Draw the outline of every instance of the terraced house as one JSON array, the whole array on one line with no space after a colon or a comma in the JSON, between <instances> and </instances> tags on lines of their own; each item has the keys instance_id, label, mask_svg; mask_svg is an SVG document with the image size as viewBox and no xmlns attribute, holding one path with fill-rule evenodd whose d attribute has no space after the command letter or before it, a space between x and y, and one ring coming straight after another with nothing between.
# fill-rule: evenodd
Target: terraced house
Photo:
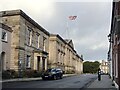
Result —
<instances>
[{"instance_id":1,"label":"terraced house","mask_svg":"<svg viewBox=\"0 0 120 90\"><path fill-rule=\"evenodd\" d=\"M54 34L51 34L43 28L37 23L27 15L21 10L13 10L9 11L4 11L0 12L0 13L2 16L2 21L4 24L9 26L13 31L11 35L11 53L10 64L9 69L12 69L17 71L20 70L35 70L40 71L45 70L48 68L54 67L58 67L62 68L65 72L70 71L72 71L78 73L82 73L83 58L80 57L74 49L74 46L72 40L67 40L61 39L63 38L58 35Z\"/></svg>"}]
</instances>

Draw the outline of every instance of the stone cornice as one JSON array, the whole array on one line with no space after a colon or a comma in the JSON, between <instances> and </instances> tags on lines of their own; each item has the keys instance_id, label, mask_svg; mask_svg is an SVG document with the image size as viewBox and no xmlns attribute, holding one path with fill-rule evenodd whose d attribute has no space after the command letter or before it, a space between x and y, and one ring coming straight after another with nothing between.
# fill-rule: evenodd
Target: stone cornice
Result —
<instances>
[{"instance_id":1,"label":"stone cornice","mask_svg":"<svg viewBox=\"0 0 120 90\"><path fill-rule=\"evenodd\" d=\"M65 39L61 39L63 38L59 35L57 34L50 34L50 38L51 37L53 36L59 38L64 44L68 44L63 40Z\"/></svg>"},{"instance_id":2,"label":"stone cornice","mask_svg":"<svg viewBox=\"0 0 120 90\"><path fill-rule=\"evenodd\" d=\"M8 26L2 23L0 23L0 28L1 28L10 32L14 31Z\"/></svg>"},{"instance_id":3,"label":"stone cornice","mask_svg":"<svg viewBox=\"0 0 120 90\"><path fill-rule=\"evenodd\" d=\"M43 28L37 23L26 14L21 10L12 10L8 11L1 11L0 14L2 17L8 16L12 16L19 15L26 19L28 21L32 24L43 32L47 35L49 36L50 35L48 31L47 31Z\"/></svg>"}]
</instances>

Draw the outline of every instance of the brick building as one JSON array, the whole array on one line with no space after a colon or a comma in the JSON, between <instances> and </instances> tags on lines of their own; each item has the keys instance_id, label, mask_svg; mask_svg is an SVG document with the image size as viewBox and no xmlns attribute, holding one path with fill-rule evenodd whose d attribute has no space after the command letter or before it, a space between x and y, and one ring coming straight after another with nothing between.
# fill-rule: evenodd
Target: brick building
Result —
<instances>
[{"instance_id":1,"label":"brick building","mask_svg":"<svg viewBox=\"0 0 120 90\"><path fill-rule=\"evenodd\" d=\"M120 1L116 2L113 2L112 14L111 29L109 36L108 34L110 45L109 46L108 57L108 61L111 62L111 68L112 66L111 70L112 68L111 72L111 76L117 88L119 88L120 86Z\"/></svg>"}]
</instances>

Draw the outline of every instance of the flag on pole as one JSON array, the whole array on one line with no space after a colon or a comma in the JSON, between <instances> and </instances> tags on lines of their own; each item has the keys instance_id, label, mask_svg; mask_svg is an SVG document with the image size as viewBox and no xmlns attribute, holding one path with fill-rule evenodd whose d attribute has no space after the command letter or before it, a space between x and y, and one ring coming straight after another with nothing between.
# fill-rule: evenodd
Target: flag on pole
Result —
<instances>
[{"instance_id":1,"label":"flag on pole","mask_svg":"<svg viewBox=\"0 0 120 90\"><path fill-rule=\"evenodd\" d=\"M76 16L69 16L70 21L71 20L74 20L78 17Z\"/></svg>"}]
</instances>

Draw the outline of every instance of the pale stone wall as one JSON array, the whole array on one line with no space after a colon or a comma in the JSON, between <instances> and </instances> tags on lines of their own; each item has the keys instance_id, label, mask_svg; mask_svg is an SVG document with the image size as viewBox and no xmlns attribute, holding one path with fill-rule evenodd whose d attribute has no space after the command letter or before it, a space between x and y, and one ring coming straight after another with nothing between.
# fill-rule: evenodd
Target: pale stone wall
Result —
<instances>
[{"instance_id":1,"label":"pale stone wall","mask_svg":"<svg viewBox=\"0 0 120 90\"><path fill-rule=\"evenodd\" d=\"M0 63L0 67L1 65L0 69L7 70L11 69L10 68L10 60L11 54L10 56L11 48L11 32L12 32L11 28L6 25L5 25L2 23L0 23L1 27L0 25L0 45L1 43L0 47L1 51L0 49L0 57L1 55ZM7 34L4 35L4 39L2 39L2 32Z\"/></svg>"},{"instance_id":2,"label":"pale stone wall","mask_svg":"<svg viewBox=\"0 0 120 90\"><path fill-rule=\"evenodd\" d=\"M58 67L63 69L64 71L64 65L65 51L65 45L63 41L59 39L57 35L51 35L49 41L50 39L49 44L49 61L51 65L49 66L54 67Z\"/></svg>"},{"instance_id":3,"label":"pale stone wall","mask_svg":"<svg viewBox=\"0 0 120 90\"><path fill-rule=\"evenodd\" d=\"M57 35L53 34L51 34L49 40L49 64L50 62L49 67L57 67L62 68L65 72L70 71L74 71L76 73L82 73L82 60L80 60L80 59L77 55L76 57L76 53L72 47L71 49L71 45L70 47L71 44L73 47L73 43L72 45L71 42L69 46L69 44L66 44L68 43L62 40L64 39L60 40L62 39Z\"/></svg>"},{"instance_id":4,"label":"pale stone wall","mask_svg":"<svg viewBox=\"0 0 120 90\"><path fill-rule=\"evenodd\" d=\"M34 69L36 64L34 64L35 53L39 53L39 56L47 58L45 60L45 69L47 69L48 56L44 55L45 52L46 54L49 50L49 35L47 34L50 34L41 27L34 21L28 16L23 12L20 10L16 10L14 11L8 11L4 13L3 11L3 15L2 19L3 23L7 25L12 28L13 32L12 31L11 50L11 54L10 69L18 70L19 69L25 70L26 68L26 63L27 55L31 56L30 57L30 68L33 69ZM31 45L27 45L28 40L27 33L28 28L29 26L32 30L31 31L32 33L31 38L32 36L31 41ZM39 34L39 40L37 40L38 38L37 34ZM34 51L39 50L36 52ZM39 42L39 47L38 45ZM42 42L44 41L44 43ZM42 45L44 44L44 46ZM42 52L42 56L41 54ZM43 39L44 37L44 40Z\"/></svg>"},{"instance_id":5,"label":"pale stone wall","mask_svg":"<svg viewBox=\"0 0 120 90\"><path fill-rule=\"evenodd\" d=\"M36 62L37 56L43 57L43 55L41 54L34 53L35 48L36 49L40 49L47 52L49 51L48 44L49 46L49 36L44 33L39 29L29 22L22 17L21 16L20 23L20 27L21 25L20 30L20 47L24 48L26 50L22 50L21 53L22 53L20 57L23 59L21 60L26 60L26 56L29 55L31 58L31 69L37 70L37 60ZM30 47L29 45L27 45L28 40L26 36L28 34L26 33L28 28L29 27L31 28L32 36L31 43ZM47 69L47 65L48 57L46 57L45 64L46 62L45 67L45 69ZM46 38L45 44L45 48L44 50L43 43L43 38ZM37 40L37 34L39 34L39 42ZM26 65L26 61L23 61L24 66ZM42 57L40 63L41 64L42 64ZM41 67L42 65L40 65L41 70L43 68ZM39 43L39 47L38 48L38 43ZM25 66L24 68L26 68Z\"/></svg>"},{"instance_id":6,"label":"pale stone wall","mask_svg":"<svg viewBox=\"0 0 120 90\"><path fill-rule=\"evenodd\" d=\"M49 58L48 67L50 68L51 67L55 67L55 63L58 63L56 62L57 58L57 53L56 46L57 48L56 43L56 42L55 38L50 37L49 41L50 39L49 44Z\"/></svg>"},{"instance_id":7,"label":"pale stone wall","mask_svg":"<svg viewBox=\"0 0 120 90\"><path fill-rule=\"evenodd\" d=\"M10 69L15 69L15 71L18 67L18 53L19 53L18 49L15 48L19 46L19 29L20 25L19 24L20 16L4 16L6 17L2 17L2 22L12 28L13 31L11 35L11 56L10 61L11 59L10 64Z\"/></svg>"},{"instance_id":8,"label":"pale stone wall","mask_svg":"<svg viewBox=\"0 0 120 90\"><path fill-rule=\"evenodd\" d=\"M7 33L7 41L5 42L6 41L2 41L2 52L5 52L5 59L4 64L3 67L4 65L4 70L6 70L10 69L10 56L11 46L10 48L11 44L11 32L7 31L3 29L1 30L4 31Z\"/></svg>"},{"instance_id":9,"label":"pale stone wall","mask_svg":"<svg viewBox=\"0 0 120 90\"><path fill-rule=\"evenodd\" d=\"M109 69L108 62L107 62L103 60L102 61L102 62L100 66L101 71L103 71L103 73L109 73Z\"/></svg>"},{"instance_id":10,"label":"pale stone wall","mask_svg":"<svg viewBox=\"0 0 120 90\"><path fill-rule=\"evenodd\" d=\"M2 16L3 23L4 23L12 28L13 32L12 31L11 48L11 54L10 69L18 70L19 69L26 70L26 62L28 54L30 57L30 69L37 70L38 70L39 56L40 58L40 69L42 69L43 59L44 57L45 61L45 69L52 67L59 67L66 71L69 70L74 71L77 73L82 72L82 62L79 57L75 56L77 55L77 53L74 49L74 46L71 40L69 43L64 40L58 35L51 35L49 38L49 33L46 31L41 27L34 21L28 16L21 11L22 10L18 10L16 11L7 12L11 15L7 15L7 14L3 17ZM49 52L48 56L46 53L48 53ZM20 64L17 63L21 62L20 63ZM39 39L38 37L39 35ZM31 30L28 30L29 29Z\"/></svg>"}]
</instances>

